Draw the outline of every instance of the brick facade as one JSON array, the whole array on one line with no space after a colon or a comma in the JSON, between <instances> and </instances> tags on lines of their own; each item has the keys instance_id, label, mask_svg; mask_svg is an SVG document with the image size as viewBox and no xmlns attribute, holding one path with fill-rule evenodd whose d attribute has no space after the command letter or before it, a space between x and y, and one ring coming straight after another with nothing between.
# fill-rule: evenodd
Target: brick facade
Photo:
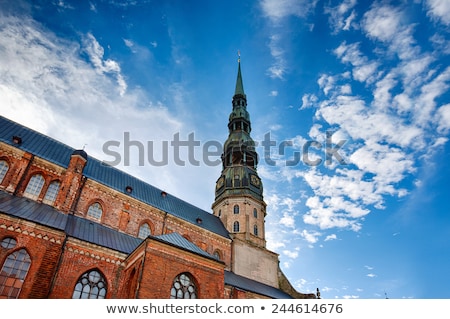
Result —
<instances>
[{"instance_id":1,"label":"brick facade","mask_svg":"<svg viewBox=\"0 0 450 319\"><path fill-rule=\"evenodd\" d=\"M121 191L84 175L88 160L84 151L76 151L60 157L66 160L66 166L23 149L20 144L10 143L3 138L0 142L0 164L7 168L6 173L0 181L0 197L13 203L0 209L0 242L15 239L13 247L0 247L0 298L7 298L5 279L12 283L13 278L7 265L15 252L24 248L30 259L30 266L22 282L15 280L19 290L18 298L72 298L77 286L81 286L83 274L93 271L102 277L106 288L104 298L170 298L175 278L181 274L187 274L195 287L196 298L267 298L267 295L247 291L228 285L224 281L224 272L233 271L233 238L203 227L201 218L193 222L144 202L129 194L133 190ZM60 225L75 217L84 222L86 229L78 229L82 236L76 237L49 217L42 215L46 213L61 219ZM33 176L41 175L44 182L38 194L27 194L25 190ZM100 242L90 235L90 224L98 228L96 235L102 237L102 231L115 236L100 238L106 241L127 239L122 243ZM54 202L46 203L44 199L51 183L56 181L60 184ZM102 210L100 218L88 215L89 206L97 202ZM158 236L177 233L184 242L166 242ZM149 227L151 236L142 239L138 238L139 229L145 222ZM159 202L174 200L161 192ZM34 204L34 218L27 216L29 209ZM125 245L127 241L136 244L131 250ZM219 218L210 214L212 219L221 223ZM194 244L195 249L190 249L186 243ZM262 208L258 207L260 213L265 214Z\"/></svg>"}]
</instances>

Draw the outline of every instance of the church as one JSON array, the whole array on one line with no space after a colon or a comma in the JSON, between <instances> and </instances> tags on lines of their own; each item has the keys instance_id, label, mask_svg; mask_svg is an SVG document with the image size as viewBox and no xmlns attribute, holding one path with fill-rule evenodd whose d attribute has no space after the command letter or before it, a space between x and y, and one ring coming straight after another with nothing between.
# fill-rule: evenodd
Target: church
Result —
<instances>
[{"instance_id":1,"label":"church","mask_svg":"<svg viewBox=\"0 0 450 319\"><path fill-rule=\"evenodd\" d=\"M263 185L257 171L258 158L251 135L251 124L239 61L236 84L228 126L229 134L223 148L221 173L216 182L215 197L210 213L88 155L84 150L78 150L8 119L0 116L0 298L108 299L186 299L319 298L320 294L297 292L280 269L278 253L266 249L265 230L266 205L263 196Z\"/></svg>"}]
</instances>

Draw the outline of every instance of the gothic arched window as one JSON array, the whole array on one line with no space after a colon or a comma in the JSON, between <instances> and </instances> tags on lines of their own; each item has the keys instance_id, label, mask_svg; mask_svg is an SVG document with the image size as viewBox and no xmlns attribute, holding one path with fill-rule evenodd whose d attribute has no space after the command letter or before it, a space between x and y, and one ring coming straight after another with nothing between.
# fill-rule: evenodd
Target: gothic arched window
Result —
<instances>
[{"instance_id":1,"label":"gothic arched window","mask_svg":"<svg viewBox=\"0 0 450 319\"><path fill-rule=\"evenodd\" d=\"M11 253L6 259L0 271L0 298L18 299L22 286L31 264L31 260L29 255L25 249L21 249Z\"/></svg>"},{"instance_id":2,"label":"gothic arched window","mask_svg":"<svg viewBox=\"0 0 450 319\"><path fill-rule=\"evenodd\" d=\"M36 199L38 198L43 186L45 181L44 180L43 176L39 174L36 174L31 177L28 183L24 193L24 196L28 197L32 199Z\"/></svg>"},{"instance_id":3,"label":"gothic arched window","mask_svg":"<svg viewBox=\"0 0 450 319\"><path fill-rule=\"evenodd\" d=\"M138 236L139 238L144 239L151 235L151 230L150 226L146 223L145 223L141 225L139 229Z\"/></svg>"},{"instance_id":4,"label":"gothic arched window","mask_svg":"<svg viewBox=\"0 0 450 319\"><path fill-rule=\"evenodd\" d=\"M172 299L197 299L197 290L191 275L187 273L182 273L175 277L171 290L170 297Z\"/></svg>"},{"instance_id":5,"label":"gothic arched window","mask_svg":"<svg viewBox=\"0 0 450 319\"><path fill-rule=\"evenodd\" d=\"M233 211L234 209L234 214L239 214L239 205L234 205Z\"/></svg>"},{"instance_id":6,"label":"gothic arched window","mask_svg":"<svg viewBox=\"0 0 450 319\"><path fill-rule=\"evenodd\" d=\"M51 182L48 188L45 196L43 200L43 203L51 205L55 202L57 195L59 191L60 186L60 182L58 181L54 181L52 182Z\"/></svg>"},{"instance_id":7,"label":"gothic arched window","mask_svg":"<svg viewBox=\"0 0 450 319\"><path fill-rule=\"evenodd\" d=\"M9 168L9 166L7 162L3 160L1 160L0 163L0 183L2 182Z\"/></svg>"},{"instance_id":8,"label":"gothic arched window","mask_svg":"<svg viewBox=\"0 0 450 319\"><path fill-rule=\"evenodd\" d=\"M233 225L233 232L239 232L239 230L240 226L238 221L235 221Z\"/></svg>"},{"instance_id":9,"label":"gothic arched window","mask_svg":"<svg viewBox=\"0 0 450 319\"><path fill-rule=\"evenodd\" d=\"M256 208L253 209L253 214L256 219L258 217L258 213Z\"/></svg>"},{"instance_id":10,"label":"gothic arched window","mask_svg":"<svg viewBox=\"0 0 450 319\"><path fill-rule=\"evenodd\" d=\"M87 213L87 215L96 219L101 219L102 213L102 208L100 204L101 203L96 202L89 206Z\"/></svg>"},{"instance_id":11,"label":"gothic arched window","mask_svg":"<svg viewBox=\"0 0 450 319\"><path fill-rule=\"evenodd\" d=\"M99 271L95 270L90 270L82 275L78 280L76 284L73 292L72 299L105 299L107 288L106 282L104 278Z\"/></svg>"}]
</instances>

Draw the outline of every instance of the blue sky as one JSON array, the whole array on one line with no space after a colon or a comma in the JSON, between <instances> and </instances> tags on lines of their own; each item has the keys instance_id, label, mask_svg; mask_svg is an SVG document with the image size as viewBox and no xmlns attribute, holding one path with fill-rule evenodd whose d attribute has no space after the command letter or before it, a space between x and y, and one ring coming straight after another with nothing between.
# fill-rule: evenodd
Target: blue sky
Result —
<instances>
[{"instance_id":1,"label":"blue sky","mask_svg":"<svg viewBox=\"0 0 450 319\"><path fill-rule=\"evenodd\" d=\"M120 168L208 211L214 199L214 187L222 166L208 165L203 160L202 146L211 141L225 142L237 71L237 53L240 49L243 81L252 123L252 138L261 144L268 133L276 146L270 148L270 163L264 155L264 148L259 146L260 161L258 170L265 187L264 198L267 203L266 236L268 248L280 254L280 266L298 291L313 292L319 287L324 298L449 298L450 264L449 144L450 116L450 2L445 0L377 1L266 0L256 1L54 1L0 1L0 114L55 138L75 148L84 148L90 156L111 162L114 158L103 149L108 141L120 142L119 147L109 149L121 154ZM169 146L167 166L140 165L138 147L129 147L129 163L125 162L125 137L143 144L159 160L164 141L172 141L176 133L184 141L191 133L200 144L192 155L201 163L194 166L185 148L178 156L186 162L184 166L175 164L173 150ZM321 165L311 166L301 160L291 165L308 141L317 142L307 155L313 160L322 160ZM333 156L331 163L326 163L327 132L333 136L328 141L346 163L341 163ZM285 153L279 151L279 145L285 145Z\"/></svg>"}]
</instances>

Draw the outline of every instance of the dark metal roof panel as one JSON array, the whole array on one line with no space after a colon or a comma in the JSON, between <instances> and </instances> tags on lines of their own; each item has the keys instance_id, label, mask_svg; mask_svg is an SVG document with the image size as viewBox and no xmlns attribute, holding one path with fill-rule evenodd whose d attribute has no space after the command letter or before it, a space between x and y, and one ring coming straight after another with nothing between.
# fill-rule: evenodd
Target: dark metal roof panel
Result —
<instances>
[{"instance_id":1,"label":"dark metal roof panel","mask_svg":"<svg viewBox=\"0 0 450 319\"><path fill-rule=\"evenodd\" d=\"M153 237L160 240L176 246L181 248L195 253L206 257L218 260L217 258L211 255L200 248L193 243L189 241L181 235L175 232L173 233L157 236ZM153 236L148 236L151 237Z\"/></svg>"},{"instance_id":2,"label":"dark metal roof panel","mask_svg":"<svg viewBox=\"0 0 450 319\"><path fill-rule=\"evenodd\" d=\"M131 186L133 190L131 194L126 194L136 199L155 207L172 215L213 232L224 237L229 238L229 234L222 223L219 218L187 202L168 193L162 196L163 190L157 188L141 180L113 167L106 164L96 159L90 158L85 168L84 173L86 177L99 182L107 186L120 192L125 193L126 186ZM197 223L197 218L201 218L201 224Z\"/></svg>"},{"instance_id":3,"label":"dark metal roof panel","mask_svg":"<svg viewBox=\"0 0 450 319\"><path fill-rule=\"evenodd\" d=\"M66 230L67 235L75 238L118 251L129 254L142 242L142 239L137 238L100 224L77 216L70 215L67 225Z\"/></svg>"},{"instance_id":4,"label":"dark metal roof panel","mask_svg":"<svg viewBox=\"0 0 450 319\"><path fill-rule=\"evenodd\" d=\"M40 224L60 230L64 230L67 222L67 216L48 205L42 204L23 197L17 197L3 191L0 191L0 212Z\"/></svg>"},{"instance_id":5,"label":"dark metal roof panel","mask_svg":"<svg viewBox=\"0 0 450 319\"><path fill-rule=\"evenodd\" d=\"M89 157L85 168L83 172L85 176L106 186L116 190L177 217L229 239L229 234L219 218L210 213L169 194L164 197L161 194L161 190L141 180L100 161L94 158ZM27 151L37 156L64 167L68 166L71 154L76 150L49 137L21 125L10 120L0 116L0 141ZM18 146L12 142L13 135L22 137L22 143ZM126 193L125 188L130 185L133 189L131 194ZM201 218L201 224L197 223L197 218Z\"/></svg>"},{"instance_id":6,"label":"dark metal roof panel","mask_svg":"<svg viewBox=\"0 0 450 319\"><path fill-rule=\"evenodd\" d=\"M74 149L60 142L50 138L47 136L23 126L10 120L0 116L0 141L4 142L28 152L35 154L42 158L59 165L67 167L69 163L71 155ZM13 136L17 136L22 139L22 143L18 145L14 144L12 140Z\"/></svg>"},{"instance_id":7,"label":"dark metal roof panel","mask_svg":"<svg viewBox=\"0 0 450 319\"><path fill-rule=\"evenodd\" d=\"M279 289L245 277L241 276L229 271L225 271L224 276L225 280L225 284L247 291L252 292L272 298L277 299L293 299L293 297L284 292Z\"/></svg>"}]
</instances>

